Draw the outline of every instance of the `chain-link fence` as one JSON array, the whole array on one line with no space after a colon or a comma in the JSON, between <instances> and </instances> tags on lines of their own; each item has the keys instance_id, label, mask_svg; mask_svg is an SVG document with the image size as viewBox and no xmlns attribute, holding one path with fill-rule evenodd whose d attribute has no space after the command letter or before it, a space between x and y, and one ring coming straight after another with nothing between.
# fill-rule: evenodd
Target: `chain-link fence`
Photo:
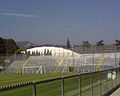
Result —
<instances>
[{"instance_id":1,"label":"chain-link fence","mask_svg":"<svg viewBox=\"0 0 120 96\"><path fill-rule=\"evenodd\" d=\"M36 96L109 96L109 94L113 92L120 84L120 68L116 68L112 69L101 71L94 72L90 73L86 73L78 75L74 75L65 77L59 77L57 78L40 81L33 82L29 82L21 84L14 85L6 87L1 87L0 90L0 96L31 96L29 95Z\"/></svg>"},{"instance_id":2,"label":"chain-link fence","mask_svg":"<svg viewBox=\"0 0 120 96\"><path fill-rule=\"evenodd\" d=\"M12 56L8 55L4 56L0 56L1 60L2 64L1 62L0 72L3 73L20 73L24 74L29 73L58 73L71 72L71 69L69 68L73 67L73 72L91 72L103 70L114 68L115 68L120 65L120 52L103 53L99 53L81 54L75 53L73 52L72 54L63 52L65 53L44 56L38 55L29 55L31 56L24 54L20 54ZM6 65L8 66L3 66Z\"/></svg>"},{"instance_id":3,"label":"chain-link fence","mask_svg":"<svg viewBox=\"0 0 120 96\"><path fill-rule=\"evenodd\" d=\"M120 45L117 46L113 45L105 45L103 46L97 46L83 47L85 46L75 47L71 48L72 51L82 54L93 53L107 53L116 52L120 52Z\"/></svg>"},{"instance_id":4,"label":"chain-link fence","mask_svg":"<svg viewBox=\"0 0 120 96\"><path fill-rule=\"evenodd\" d=\"M0 85L0 96L30 96L32 93L32 96L104 96L109 94L116 88L120 85L120 67L119 69L120 63L120 54L119 49L118 47L116 52L116 49L111 49L114 51L108 51L104 52L102 51L98 52L98 51L94 53L93 51L85 54L79 54L75 52L69 53L65 53L64 51L61 53L56 53L48 55L35 54L33 55L20 54L12 56L10 55L1 55L0 58L0 73L2 73L1 77L2 76L10 74L12 77L13 73L18 73L22 76L25 76L20 74L24 74L39 73L43 74L58 73L66 73L70 72L85 73L83 74L64 77L60 77L52 79L42 80L39 81L39 78L35 77L33 78L35 79L29 82L29 78L25 79L23 83L19 83L19 79L24 79L23 77L19 77L19 76L15 77L15 81L17 79L16 83L14 83L11 85L9 85L9 82L14 82L13 78L11 78L8 82L5 78L5 82L0 79L0 82L4 82L9 86L2 87L2 83Z\"/></svg>"}]
</instances>

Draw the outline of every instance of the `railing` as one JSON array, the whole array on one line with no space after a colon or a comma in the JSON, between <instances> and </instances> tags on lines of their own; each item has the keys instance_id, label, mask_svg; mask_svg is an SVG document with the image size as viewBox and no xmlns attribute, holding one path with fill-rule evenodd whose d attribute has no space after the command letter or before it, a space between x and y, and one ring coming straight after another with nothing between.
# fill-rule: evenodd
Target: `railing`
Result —
<instances>
[{"instance_id":1,"label":"railing","mask_svg":"<svg viewBox=\"0 0 120 96\"><path fill-rule=\"evenodd\" d=\"M62 55L58 55L54 54L53 56L31 56L27 59L25 61L26 56L19 54L21 55L14 55L13 57L7 56L0 56L0 73L19 73L17 72L24 74L29 73L52 73L57 72L61 73L65 72L69 72L69 67L74 67L76 72L91 72L104 70L112 68L115 68L119 66L120 64L120 52L106 53L101 53L83 54L71 54L73 55L67 54L69 53L64 54L64 51ZM8 66L3 66L6 65ZM39 68L39 72L38 71ZM11 59L12 58L14 59ZM19 69L21 70L18 70Z\"/></svg>"},{"instance_id":2,"label":"railing","mask_svg":"<svg viewBox=\"0 0 120 96\"><path fill-rule=\"evenodd\" d=\"M95 53L107 53L116 52L120 52L120 44L119 46L111 45L105 45L103 46L97 46L83 47L85 46L75 47L71 48L72 51L82 54Z\"/></svg>"},{"instance_id":3,"label":"railing","mask_svg":"<svg viewBox=\"0 0 120 96\"><path fill-rule=\"evenodd\" d=\"M1 87L0 90L0 96L31 96L32 93L32 96L106 96L110 95L113 91L119 87L120 83L120 67L118 68L117 68L101 71L89 73L87 73L76 75L69 76L65 77L62 77L51 79L40 81L35 82L31 82L15 85L10 86L6 87Z\"/></svg>"}]
</instances>

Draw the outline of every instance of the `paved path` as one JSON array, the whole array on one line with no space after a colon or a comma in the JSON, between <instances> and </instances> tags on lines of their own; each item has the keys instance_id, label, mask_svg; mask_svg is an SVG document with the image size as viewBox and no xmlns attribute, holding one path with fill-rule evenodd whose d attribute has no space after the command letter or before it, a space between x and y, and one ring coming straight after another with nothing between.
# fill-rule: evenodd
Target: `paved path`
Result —
<instances>
[{"instance_id":1,"label":"paved path","mask_svg":"<svg viewBox=\"0 0 120 96\"><path fill-rule=\"evenodd\" d=\"M120 88L118 89L114 92L112 92L114 93L109 96L120 96Z\"/></svg>"}]
</instances>

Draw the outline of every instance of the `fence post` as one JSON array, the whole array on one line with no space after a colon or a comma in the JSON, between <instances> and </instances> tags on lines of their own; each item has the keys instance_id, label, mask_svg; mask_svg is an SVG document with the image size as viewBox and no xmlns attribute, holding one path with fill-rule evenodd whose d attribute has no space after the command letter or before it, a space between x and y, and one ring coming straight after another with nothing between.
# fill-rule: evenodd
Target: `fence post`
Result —
<instances>
[{"instance_id":1,"label":"fence post","mask_svg":"<svg viewBox=\"0 0 120 96\"><path fill-rule=\"evenodd\" d=\"M100 83L99 81L100 87L100 96L102 96L102 91L101 80L101 72L99 72L99 77Z\"/></svg>"},{"instance_id":2,"label":"fence post","mask_svg":"<svg viewBox=\"0 0 120 96\"><path fill-rule=\"evenodd\" d=\"M117 85L117 78L118 80L117 73L117 68L115 69L116 75L116 79L115 77L116 81L116 87Z\"/></svg>"},{"instance_id":3,"label":"fence post","mask_svg":"<svg viewBox=\"0 0 120 96\"><path fill-rule=\"evenodd\" d=\"M118 81L120 85L120 67L118 67Z\"/></svg>"},{"instance_id":4,"label":"fence post","mask_svg":"<svg viewBox=\"0 0 120 96\"><path fill-rule=\"evenodd\" d=\"M62 76L61 83L61 92L62 92L61 96L64 96L64 78Z\"/></svg>"},{"instance_id":5,"label":"fence post","mask_svg":"<svg viewBox=\"0 0 120 96\"><path fill-rule=\"evenodd\" d=\"M91 83L92 95L93 96L93 76L92 75L93 73L90 74L91 78Z\"/></svg>"},{"instance_id":6,"label":"fence post","mask_svg":"<svg viewBox=\"0 0 120 96\"><path fill-rule=\"evenodd\" d=\"M108 91L109 87L108 89L108 78L106 76L106 85L107 89L106 87L107 91L106 93L108 93L109 89ZM106 73L108 74L108 70Z\"/></svg>"},{"instance_id":7,"label":"fence post","mask_svg":"<svg viewBox=\"0 0 120 96\"><path fill-rule=\"evenodd\" d=\"M92 53L92 57L93 61L92 60L93 64L93 72L95 72L95 68L94 61L94 53Z\"/></svg>"},{"instance_id":8,"label":"fence post","mask_svg":"<svg viewBox=\"0 0 120 96\"><path fill-rule=\"evenodd\" d=\"M78 76L79 86L79 96L81 96L81 75Z\"/></svg>"},{"instance_id":9,"label":"fence post","mask_svg":"<svg viewBox=\"0 0 120 96\"><path fill-rule=\"evenodd\" d=\"M112 88L114 87L113 84L113 79L111 77ZM111 70L111 73L113 73L113 70Z\"/></svg>"},{"instance_id":10,"label":"fence post","mask_svg":"<svg viewBox=\"0 0 120 96\"><path fill-rule=\"evenodd\" d=\"M116 58L116 48L115 50L115 54L114 52L115 58L115 67L117 67Z\"/></svg>"},{"instance_id":11,"label":"fence post","mask_svg":"<svg viewBox=\"0 0 120 96\"><path fill-rule=\"evenodd\" d=\"M32 93L34 94L31 96L36 96L36 86L35 82L32 86L33 88Z\"/></svg>"},{"instance_id":12,"label":"fence post","mask_svg":"<svg viewBox=\"0 0 120 96\"><path fill-rule=\"evenodd\" d=\"M4 69L2 67L2 74L4 74L3 71L4 73Z\"/></svg>"}]
</instances>

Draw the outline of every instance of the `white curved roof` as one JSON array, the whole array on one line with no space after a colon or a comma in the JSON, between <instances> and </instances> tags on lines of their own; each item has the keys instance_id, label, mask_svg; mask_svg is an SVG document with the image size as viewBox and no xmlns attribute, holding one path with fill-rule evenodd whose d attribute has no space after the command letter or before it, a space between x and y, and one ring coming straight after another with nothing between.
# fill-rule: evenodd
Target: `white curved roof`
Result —
<instances>
[{"instance_id":1,"label":"white curved roof","mask_svg":"<svg viewBox=\"0 0 120 96\"><path fill-rule=\"evenodd\" d=\"M70 55L69 56L74 54L75 55L79 55L79 54L74 52L70 50L59 47L55 47L51 46L50 47L46 46L48 47L44 46L42 47L38 47L27 49L27 52L31 52L29 53L32 54L32 52L36 52L34 53L39 52L43 54L44 54L45 49L46 51L49 50L52 54L53 55L68 55L66 56Z\"/></svg>"}]
</instances>

